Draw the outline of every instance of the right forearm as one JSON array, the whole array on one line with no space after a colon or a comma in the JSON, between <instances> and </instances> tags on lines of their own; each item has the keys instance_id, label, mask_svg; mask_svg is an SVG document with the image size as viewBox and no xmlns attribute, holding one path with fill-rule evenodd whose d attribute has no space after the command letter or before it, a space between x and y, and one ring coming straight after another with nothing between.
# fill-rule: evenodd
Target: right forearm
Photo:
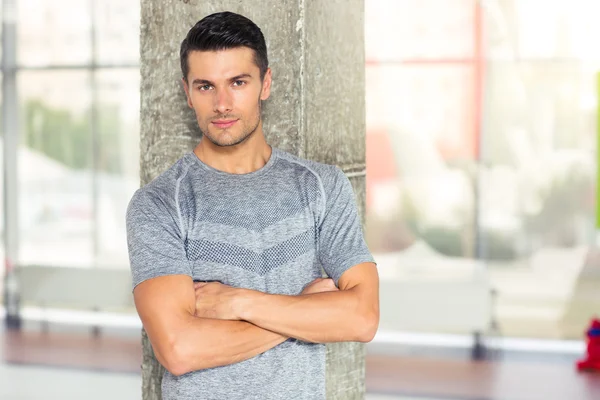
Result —
<instances>
[{"instance_id":1,"label":"right forearm","mask_svg":"<svg viewBox=\"0 0 600 400\"><path fill-rule=\"evenodd\" d=\"M233 321L190 317L188 328L180 332L175 343L175 351L179 355L178 359L180 364L177 369L182 373L232 364L252 358L284 342L288 338L279 334L266 330L244 321Z\"/></svg>"}]
</instances>

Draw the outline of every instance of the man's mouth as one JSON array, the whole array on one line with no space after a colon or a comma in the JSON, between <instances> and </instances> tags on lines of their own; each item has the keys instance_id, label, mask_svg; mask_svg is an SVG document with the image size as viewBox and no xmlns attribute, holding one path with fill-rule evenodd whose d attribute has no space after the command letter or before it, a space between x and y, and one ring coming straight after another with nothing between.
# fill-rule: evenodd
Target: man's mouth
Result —
<instances>
[{"instance_id":1,"label":"man's mouth","mask_svg":"<svg viewBox=\"0 0 600 400\"><path fill-rule=\"evenodd\" d=\"M228 128L234 125L237 121L238 120L233 119L223 120L225 119L221 120L216 120L212 121L212 125L213 123L217 128L224 129Z\"/></svg>"}]
</instances>

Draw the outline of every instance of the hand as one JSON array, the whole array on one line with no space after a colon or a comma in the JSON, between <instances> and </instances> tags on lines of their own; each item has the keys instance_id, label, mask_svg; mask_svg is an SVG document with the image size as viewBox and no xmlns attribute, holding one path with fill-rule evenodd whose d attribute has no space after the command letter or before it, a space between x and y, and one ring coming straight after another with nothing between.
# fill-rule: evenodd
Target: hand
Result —
<instances>
[{"instance_id":1,"label":"hand","mask_svg":"<svg viewBox=\"0 0 600 400\"><path fill-rule=\"evenodd\" d=\"M301 293L302 295L320 293L325 292L336 291L340 290L335 286L333 279L327 278L318 278L313 281L306 286Z\"/></svg>"},{"instance_id":2,"label":"hand","mask_svg":"<svg viewBox=\"0 0 600 400\"><path fill-rule=\"evenodd\" d=\"M195 282L194 285L196 300L196 309L195 314L197 317L226 320L239 320L236 314L234 306L237 298L240 293L240 289L236 288L216 282L205 283L203 282Z\"/></svg>"}]
</instances>

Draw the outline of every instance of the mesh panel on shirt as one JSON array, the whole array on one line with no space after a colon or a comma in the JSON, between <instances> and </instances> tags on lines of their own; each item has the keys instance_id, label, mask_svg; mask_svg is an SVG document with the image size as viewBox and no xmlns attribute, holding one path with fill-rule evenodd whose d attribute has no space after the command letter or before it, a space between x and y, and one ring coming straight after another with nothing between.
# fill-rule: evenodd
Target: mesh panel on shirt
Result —
<instances>
[{"instance_id":1,"label":"mesh panel on shirt","mask_svg":"<svg viewBox=\"0 0 600 400\"><path fill-rule=\"evenodd\" d=\"M287 263L306 253L312 249L314 249L315 237L313 228L302 233L266 250L260 254L242 247L226 243L190 239L186 240L186 247L189 260L202 261L234 266L250 271L259 275L266 275L274 269Z\"/></svg>"}]
</instances>

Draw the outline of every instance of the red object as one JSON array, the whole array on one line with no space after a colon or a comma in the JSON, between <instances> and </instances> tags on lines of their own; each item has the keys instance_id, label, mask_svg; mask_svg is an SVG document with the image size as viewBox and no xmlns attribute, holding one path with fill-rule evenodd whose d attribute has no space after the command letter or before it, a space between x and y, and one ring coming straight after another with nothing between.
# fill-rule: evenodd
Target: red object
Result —
<instances>
[{"instance_id":1,"label":"red object","mask_svg":"<svg viewBox=\"0 0 600 400\"><path fill-rule=\"evenodd\" d=\"M591 371L600 372L600 319L594 318L591 322L590 326L587 331L587 351L586 358L577 362L577 369L580 371Z\"/></svg>"}]
</instances>

